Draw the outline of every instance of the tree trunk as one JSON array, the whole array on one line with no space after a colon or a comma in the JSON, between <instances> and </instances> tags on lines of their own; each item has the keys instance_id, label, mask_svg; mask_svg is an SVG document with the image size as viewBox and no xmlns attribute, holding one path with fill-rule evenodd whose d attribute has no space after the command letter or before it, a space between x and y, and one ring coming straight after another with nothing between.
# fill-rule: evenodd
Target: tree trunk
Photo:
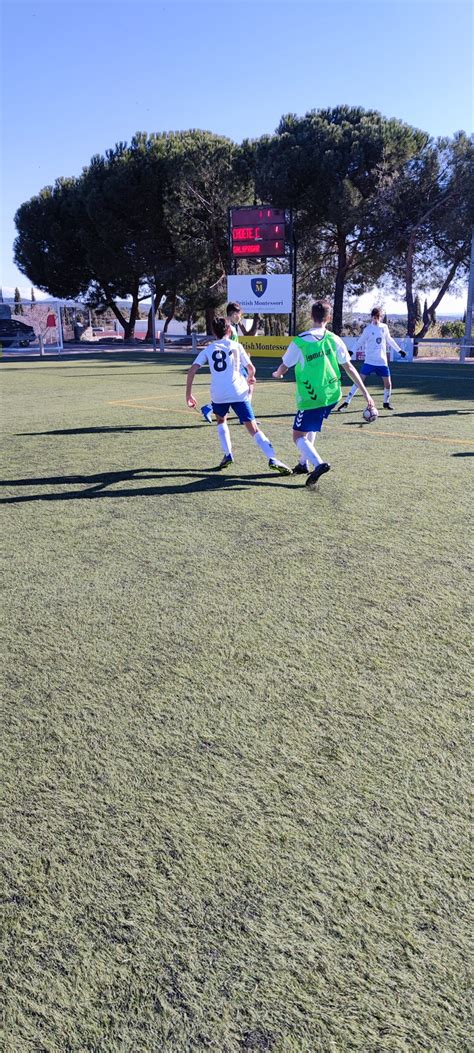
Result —
<instances>
[{"instance_id":1,"label":"tree trunk","mask_svg":"<svg viewBox=\"0 0 474 1053\"><path fill-rule=\"evenodd\" d=\"M337 238L338 252L338 261L333 304L333 315L332 328L337 335L341 334L343 322L343 302L345 283L347 268L347 260L346 239L343 233L338 232Z\"/></svg>"},{"instance_id":2,"label":"tree trunk","mask_svg":"<svg viewBox=\"0 0 474 1053\"><path fill-rule=\"evenodd\" d=\"M147 330L145 340L149 341L152 340L153 335L152 330L152 313L151 306L148 315L147 326ZM160 290L156 290L154 299L155 307L155 317L158 317L158 305L160 301L163 294L163 289L158 289Z\"/></svg>"},{"instance_id":3,"label":"tree trunk","mask_svg":"<svg viewBox=\"0 0 474 1053\"><path fill-rule=\"evenodd\" d=\"M406 304L407 302L407 336L412 338L415 336L416 322L415 300L413 294L413 264L414 244L411 237L408 246L405 274Z\"/></svg>"},{"instance_id":4,"label":"tree trunk","mask_svg":"<svg viewBox=\"0 0 474 1053\"><path fill-rule=\"evenodd\" d=\"M456 261L451 267L437 295L433 301L428 307L427 310L429 318L424 324L419 334L417 334L417 339L422 339L426 334L434 323L433 314L436 310L443 297L447 291L454 277L459 265L459 261Z\"/></svg>"},{"instance_id":5,"label":"tree trunk","mask_svg":"<svg viewBox=\"0 0 474 1053\"><path fill-rule=\"evenodd\" d=\"M107 305L112 311L121 326L124 330L124 339L129 339L130 327L130 320L131 319L127 320L121 310L120 310L112 299L107 300ZM133 326L135 325L136 315L133 321ZM137 303L137 309L138 307L138 301Z\"/></svg>"},{"instance_id":6,"label":"tree trunk","mask_svg":"<svg viewBox=\"0 0 474 1053\"><path fill-rule=\"evenodd\" d=\"M133 340L135 323L138 317L139 311L138 289L133 295L131 308L129 318L124 331L124 340Z\"/></svg>"},{"instance_id":7,"label":"tree trunk","mask_svg":"<svg viewBox=\"0 0 474 1053\"><path fill-rule=\"evenodd\" d=\"M171 297L171 304L170 313L166 316L166 320L163 329L163 333L166 333L168 330L169 324L175 315L176 307L176 293L173 293Z\"/></svg>"},{"instance_id":8,"label":"tree trunk","mask_svg":"<svg viewBox=\"0 0 474 1053\"><path fill-rule=\"evenodd\" d=\"M206 335L213 335L213 323L215 315L215 311L214 307L205 306L205 313Z\"/></svg>"}]
</instances>

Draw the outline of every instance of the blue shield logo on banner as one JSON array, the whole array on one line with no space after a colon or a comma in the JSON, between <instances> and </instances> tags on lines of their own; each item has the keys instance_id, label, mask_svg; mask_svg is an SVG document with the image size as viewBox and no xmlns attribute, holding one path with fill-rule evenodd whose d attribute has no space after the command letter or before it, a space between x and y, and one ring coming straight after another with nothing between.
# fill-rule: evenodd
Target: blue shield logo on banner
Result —
<instances>
[{"instance_id":1,"label":"blue shield logo on banner","mask_svg":"<svg viewBox=\"0 0 474 1053\"><path fill-rule=\"evenodd\" d=\"M268 282L266 278L252 278L251 281L251 287L252 291L256 297L260 298L265 292L267 287Z\"/></svg>"}]
</instances>

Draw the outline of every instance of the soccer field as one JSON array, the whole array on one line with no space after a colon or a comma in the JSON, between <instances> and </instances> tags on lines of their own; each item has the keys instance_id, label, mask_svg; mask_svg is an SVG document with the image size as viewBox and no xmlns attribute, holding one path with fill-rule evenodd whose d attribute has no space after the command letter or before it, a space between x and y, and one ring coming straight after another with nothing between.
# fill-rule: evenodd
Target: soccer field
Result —
<instances>
[{"instance_id":1,"label":"soccer field","mask_svg":"<svg viewBox=\"0 0 474 1053\"><path fill-rule=\"evenodd\" d=\"M375 425L362 425L363 398L325 424L318 448L333 468L311 493L299 477L275 477L242 426L230 424L236 462L225 474L211 471L222 457L215 430L185 406L184 382L190 360L168 355L161 360L88 359L2 364L4 616L6 699L3 742L5 897L5 1050L9 1053L240 1053L253 1050L275 1053L468 1053L467 976L469 721L468 481L474 448L472 428L472 365L395 365L392 415L382 411ZM279 456L293 467L294 383L270 381L272 361L257 362L256 414ZM207 401L207 375L200 371L194 393ZM380 409L382 388L370 385Z\"/></svg>"}]
</instances>

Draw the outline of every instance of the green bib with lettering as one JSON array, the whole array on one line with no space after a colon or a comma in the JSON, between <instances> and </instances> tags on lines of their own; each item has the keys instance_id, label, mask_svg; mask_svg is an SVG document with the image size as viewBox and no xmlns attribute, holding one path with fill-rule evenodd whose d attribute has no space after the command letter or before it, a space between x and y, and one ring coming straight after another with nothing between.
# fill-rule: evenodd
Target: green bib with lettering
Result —
<instances>
[{"instance_id":1,"label":"green bib with lettering","mask_svg":"<svg viewBox=\"0 0 474 1053\"><path fill-rule=\"evenodd\" d=\"M295 366L295 378L297 387L296 398L298 410L306 410L323 408L336 402L341 398L341 388L340 371L336 351L336 341L331 333L326 332L320 340L305 340L301 337L294 337L293 341L301 351L304 357L304 366L299 361Z\"/></svg>"}]
</instances>

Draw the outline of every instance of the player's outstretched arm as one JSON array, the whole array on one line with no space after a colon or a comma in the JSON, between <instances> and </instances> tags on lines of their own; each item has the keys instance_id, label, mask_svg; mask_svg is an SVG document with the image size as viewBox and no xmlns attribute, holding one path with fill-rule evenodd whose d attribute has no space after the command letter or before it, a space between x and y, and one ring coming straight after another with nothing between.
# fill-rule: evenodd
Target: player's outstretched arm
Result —
<instances>
[{"instance_id":1,"label":"player's outstretched arm","mask_svg":"<svg viewBox=\"0 0 474 1053\"><path fill-rule=\"evenodd\" d=\"M282 379L284 375L288 372L288 367L282 362L277 369L277 370L272 373L272 377L276 379Z\"/></svg>"},{"instance_id":2,"label":"player's outstretched arm","mask_svg":"<svg viewBox=\"0 0 474 1053\"><path fill-rule=\"evenodd\" d=\"M194 408L197 406L197 402L195 398L192 394L192 389L194 378L196 374L200 367L197 365L193 364L190 368L187 374L186 387L186 402L189 408Z\"/></svg>"},{"instance_id":3,"label":"player's outstretched arm","mask_svg":"<svg viewBox=\"0 0 474 1053\"><path fill-rule=\"evenodd\" d=\"M387 342L390 347L400 353L402 357L406 357L406 353L403 348L400 347L397 343L391 336L387 327Z\"/></svg>"},{"instance_id":4,"label":"player's outstretched arm","mask_svg":"<svg viewBox=\"0 0 474 1053\"><path fill-rule=\"evenodd\" d=\"M353 363L344 363L343 366L347 374L357 386L365 398L369 407L375 406L373 400L365 386L358 372L352 364Z\"/></svg>"}]
</instances>

